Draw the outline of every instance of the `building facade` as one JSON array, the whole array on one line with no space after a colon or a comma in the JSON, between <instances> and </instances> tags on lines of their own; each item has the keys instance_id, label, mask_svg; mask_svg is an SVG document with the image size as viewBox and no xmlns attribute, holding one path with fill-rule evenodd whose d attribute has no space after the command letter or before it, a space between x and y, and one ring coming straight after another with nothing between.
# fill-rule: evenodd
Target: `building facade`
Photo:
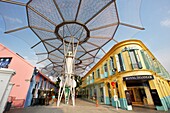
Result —
<instances>
[{"instance_id":1,"label":"building facade","mask_svg":"<svg viewBox=\"0 0 170 113\"><path fill-rule=\"evenodd\" d=\"M113 46L110 50L82 79L83 82L81 86L81 93L83 98L93 101L98 100L100 104L106 104L125 109L129 110L133 109L133 106L152 106L159 110L163 110L167 111L170 106L170 87L168 83L170 79L170 75L166 70L148 49L141 41L137 40L127 40L117 44Z\"/></svg>"},{"instance_id":2,"label":"building facade","mask_svg":"<svg viewBox=\"0 0 170 113\"><path fill-rule=\"evenodd\" d=\"M56 89L55 87L55 83L53 82L47 77L41 73L36 71L38 70L19 55L13 52L6 47L4 45L0 44L0 68L7 68L15 70L16 72L15 76L13 76L10 82L14 84L14 85L10 93L9 98L10 102L11 100L13 101L12 106L17 107L26 107L31 105L32 99L33 98L38 98L38 90L43 90L43 91L51 88ZM37 92L35 92L35 87L36 89ZM33 96L34 95L36 96Z\"/></svg>"},{"instance_id":3,"label":"building facade","mask_svg":"<svg viewBox=\"0 0 170 113\"><path fill-rule=\"evenodd\" d=\"M55 94L56 92L56 86L54 82L52 81L46 76L39 71L37 70L35 70L33 75L31 79L30 80L30 86L27 94L26 101L24 105L24 107L26 107L36 105L40 105L40 104L44 105L48 105L49 103L49 98L48 98L50 95L52 90Z\"/></svg>"}]
</instances>

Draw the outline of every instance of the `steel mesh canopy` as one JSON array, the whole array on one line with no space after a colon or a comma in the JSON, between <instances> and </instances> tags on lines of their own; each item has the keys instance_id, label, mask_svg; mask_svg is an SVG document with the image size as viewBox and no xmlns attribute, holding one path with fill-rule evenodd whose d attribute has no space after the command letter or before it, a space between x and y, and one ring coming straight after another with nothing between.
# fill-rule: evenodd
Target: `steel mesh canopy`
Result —
<instances>
[{"instance_id":1,"label":"steel mesh canopy","mask_svg":"<svg viewBox=\"0 0 170 113\"><path fill-rule=\"evenodd\" d=\"M119 25L121 24L126 26L135 28L140 29L139 27L121 23L119 20L117 8L115 0L31 0L26 4L19 2L15 2L8 0L1 0L1 1L10 3L22 6L26 6L26 10L28 22L28 26L36 35L40 41L31 47L36 51L36 55L41 59L38 63L42 63L46 62L46 67L42 68L42 72L56 76L60 75L63 71L64 53L63 40L66 44L67 47L69 42L74 37L74 44L78 44L78 49L76 54L75 69L76 74L82 73L86 70L88 66L94 63L94 61L97 57L97 55L104 45L108 43L109 41L114 40L114 36ZM18 28L11 31L7 31L7 33L20 30L27 28L26 26L22 28ZM43 45L45 49L41 50L38 46Z\"/></svg>"},{"instance_id":2,"label":"steel mesh canopy","mask_svg":"<svg viewBox=\"0 0 170 113\"><path fill-rule=\"evenodd\" d=\"M76 74L83 73L88 66L93 63L97 53L102 47L104 45L113 38L115 32L118 25L118 19L114 0L33 0L27 3L27 7L28 21L30 27L33 31L39 38L44 45L46 49L47 53L39 53L36 55L48 54L47 59L49 59L53 65L47 65L44 69L51 71L54 70L62 74L63 68L63 60L64 56L63 45L63 38L65 43L69 43L72 37L74 37L74 44L80 43L79 45L76 56L75 68ZM54 40L56 43L52 43ZM57 43L58 42L60 42L60 45Z\"/></svg>"}]
</instances>

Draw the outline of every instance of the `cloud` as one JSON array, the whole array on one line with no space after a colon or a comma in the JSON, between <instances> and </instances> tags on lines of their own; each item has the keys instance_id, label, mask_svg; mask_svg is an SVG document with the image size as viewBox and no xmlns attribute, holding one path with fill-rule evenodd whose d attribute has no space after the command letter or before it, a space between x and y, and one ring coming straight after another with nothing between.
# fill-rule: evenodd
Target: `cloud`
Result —
<instances>
[{"instance_id":1,"label":"cloud","mask_svg":"<svg viewBox=\"0 0 170 113\"><path fill-rule=\"evenodd\" d=\"M27 56L23 56L24 59L34 66L36 65L37 60L35 59L31 59Z\"/></svg>"},{"instance_id":2,"label":"cloud","mask_svg":"<svg viewBox=\"0 0 170 113\"><path fill-rule=\"evenodd\" d=\"M4 16L4 19L6 19L12 22L13 23L18 23L22 24L23 23L22 20L21 20L18 18L13 18L8 16Z\"/></svg>"},{"instance_id":3,"label":"cloud","mask_svg":"<svg viewBox=\"0 0 170 113\"><path fill-rule=\"evenodd\" d=\"M45 65L41 64L42 63L38 64L36 63L38 62L37 59L28 57L29 56L23 56L24 59L32 65L37 67L36 68L39 70L43 70L41 69L45 67Z\"/></svg>"},{"instance_id":4,"label":"cloud","mask_svg":"<svg viewBox=\"0 0 170 113\"><path fill-rule=\"evenodd\" d=\"M166 27L170 27L170 19L165 19L161 21L160 24L162 26Z\"/></svg>"}]
</instances>

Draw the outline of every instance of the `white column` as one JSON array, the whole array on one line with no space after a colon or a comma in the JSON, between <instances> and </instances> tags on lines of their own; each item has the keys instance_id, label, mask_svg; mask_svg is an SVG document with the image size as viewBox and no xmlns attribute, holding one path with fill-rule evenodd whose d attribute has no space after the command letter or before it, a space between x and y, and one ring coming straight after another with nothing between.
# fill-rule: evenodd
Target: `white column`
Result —
<instances>
[{"instance_id":1,"label":"white column","mask_svg":"<svg viewBox=\"0 0 170 113\"><path fill-rule=\"evenodd\" d=\"M3 109L2 103L3 104L2 100L5 98L5 94L9 83L12 77L15 73L15 71L10 69L1 68L0 71L0 89L1 87L0 91L1 89L0 94L0 109ZM2 113L1 111L0 113Z\"/></svg>"},{"instance_id":2,"label":"white column","mask_svg":"<svg viewBox=\"0 0 170 113\"><path fill-rule=\"evenodd\" d=\"M5 91L9 82L12 77L13 74L14 76L15 72L14 70L1 68L0 71L0 89L1 87L0 96L0 104L3 97Z\"/></svg>"},{"instance_id":3,"label":"white column","mask_svg":"<svg viewBox=\"0 0 170 113\"><path fill-rule=\"evenodd\" d=\"M9 94L10 94L10 90L11 91L14 84L10 83L9 83L4 94L4 96L2 100L2 102L0 106L1 110L0 108L0 113L1 113L5 110L5 106L7 102Z\"/></svg>"}]
</instances>

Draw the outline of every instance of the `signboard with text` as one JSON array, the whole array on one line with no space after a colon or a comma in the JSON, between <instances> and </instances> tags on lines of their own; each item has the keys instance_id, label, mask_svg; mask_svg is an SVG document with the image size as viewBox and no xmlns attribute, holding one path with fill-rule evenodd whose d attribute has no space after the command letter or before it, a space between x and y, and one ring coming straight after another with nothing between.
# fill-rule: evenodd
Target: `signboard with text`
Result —
<instances>
[{"instance_id":1,"label":"signboard with text","mask_svg":"<svg viewBox=\"0 0 170 113\"><path fill-rule=\"evenodd\" d=\"M118 96L116 95L114 95L114 101L118 101Z\"/></svg>"},{"instance_id":2,"label":"signboard with text","mask_svg":"<svg viewBox=\"0 0 170 113\"><path fill-rule=\"evenodd\" d=\"M123 77L124 82L125 81L138 80L150 80L154 79L152 75L136 75L138 76L133 76Z\"/></svg>"}]
</instances>

